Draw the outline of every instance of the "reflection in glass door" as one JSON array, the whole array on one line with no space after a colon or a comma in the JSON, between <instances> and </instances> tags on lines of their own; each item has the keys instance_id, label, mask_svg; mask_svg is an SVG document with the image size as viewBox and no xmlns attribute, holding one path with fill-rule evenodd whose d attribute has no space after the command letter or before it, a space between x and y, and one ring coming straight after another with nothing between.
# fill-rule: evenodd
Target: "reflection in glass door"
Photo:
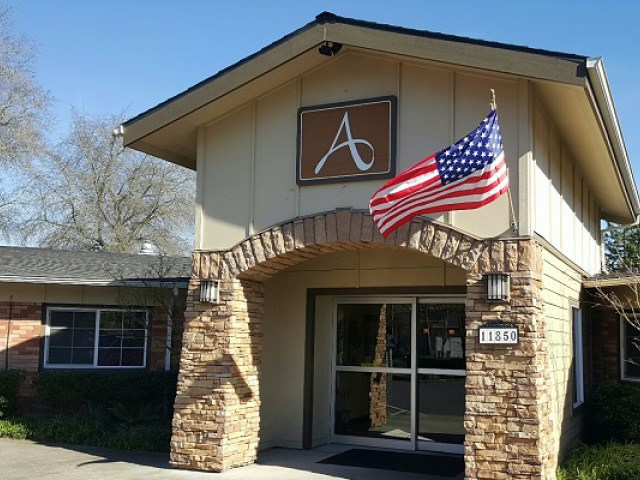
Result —
<instances>
[{"instance_id":1,"label":"reflection in glass door","mask_svg":"<svg viewBox=\"0 0 640 480\"><path fill-rule=\"evenodd\" d=\"M464 401L464 304L446 302L436 303L432 301L412 298L392 297L388 298L339 298L336 304L334 328L334 384L332 405L333 441L408 449L438 449L448 451L459 451L447 447L452 444L462 444L464 437L463 425Z\"/></svg>"},{"instance_id":2,"label":"reflection in glass door","mask_svg":"<svg viewBox=\"0 0 640 480\"><path fill-rule=\"evenodd\" d=\"M431 444L449 444L462 445L464 441L464 427L463 422L465 403L465 309L463 304L439 303L427 303L428 299L419 299L417 306L417 398L418 448L429 448Z\"/></svg>"}]
</instances>

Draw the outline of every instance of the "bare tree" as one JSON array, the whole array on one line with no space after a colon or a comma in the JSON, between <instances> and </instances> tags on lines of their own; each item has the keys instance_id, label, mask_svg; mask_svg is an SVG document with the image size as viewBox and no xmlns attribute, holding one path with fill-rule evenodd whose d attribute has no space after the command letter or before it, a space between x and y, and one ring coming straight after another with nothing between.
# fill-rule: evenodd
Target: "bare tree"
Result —
<instances>
[{"instance_id":1,"label":"bare tree","mask_svg":"<svg viewBox=\"0 0 640 480\"><path fill-rule=\"evenodd\" d=\"M24 233L41 246L82 250L101 250L113 252L136 252L144 241L152 241L163 254L187 253L191 250L193 230L195 179L192 171L123 147L121 139L113 136L113 129L122 122L122 116L92 117L74 112L71 132L34 170L34 187L30 191L29 200L36 212L25 225Z\"/></svg>"},{"instance_id":2,"label":"bare tree","mask_svg":"<svg viewBox=\"0 0 640 480\"><path fill-rule=\"evenodd\" d=\"M628 270L625 272L617 272L610 274L607 282L607 286L596 284L595 291L596 303L600 306L614 311L616 315L634 329L640 333L640 275L637 271ZM627 352L625 362L635 365L640 365L637 359L640 358L640 335L628 339L635 352ZM612 276L616 285L611 285Z\"/></svg>"},{"instance_id":3,"label":"bare tree","mask_svg":"<svg viewBox=\"0 0 640 480\"><path fill-rule=\"evenodd\" d=\"M42 151L47 124L50 97L36 82L33 67L35 56L35 48L29 40L14 33L9 17L9 11L7 7L0 6L0 162L5 163L21 162Z\"/></svg>"},{"instance_id":4,"label":"bare tree","mask_svg":"<svg viewBox=\"0 0 640 480\"><path fill-rule=\"evenodd\" d=\"M191 275L191 260L183 257L171 257L163 255L148 255L146 267L141 267L137 279L132 279L130 273L116 270L110 272L114 279L126 287L119 294L119 301L121 306L126 309L132 308L136 309L141 307L154 313L150 316L147 326L149 336L155 344L163 346L166 352L165 364L168 370L171 364L171 359L176 360L176 356L179 352L184 330L184 314L186 307L186 299L188 280ZM152 334L156 326L165 328L166 334L158 337Z\"/></svg>"},{"instance_id":5,"label":"bare tree","mask_svg":"<svg viewBox=\"0 0 640 480\"><path fill-rule=\"evenodd\" d=\"M0 235L8 239L16 228L15 220L21 212L17 205L17 199L25 179L17 181L17 177L27 172L32 160L43 152L49 119L50 96L37 84L33 68L35 57L35 48L32 42L14 32L10 19L10 11L8 7L0 5L0 166L3 171L0 177Z\"/></svg>"}]
</instances>

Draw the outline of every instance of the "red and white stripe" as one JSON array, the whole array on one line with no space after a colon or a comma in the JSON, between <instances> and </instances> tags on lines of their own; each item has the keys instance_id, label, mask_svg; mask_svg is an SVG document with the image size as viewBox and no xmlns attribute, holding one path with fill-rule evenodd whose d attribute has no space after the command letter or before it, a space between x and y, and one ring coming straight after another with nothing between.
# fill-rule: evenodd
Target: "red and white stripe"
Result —
<instances>
[{"instance_id":1,"label":"red and white stripe","mask_svg":"<svg viewBox=\"0 0 640 480\"><path fill-rule=\"evenodd\" d=\"M394 230L419 215L434 214L454 210L466 210L478 208L493 201L509 189L509 185L504 150L493 162L461 179L446 185L442 184L437 167L435 154L423 160L394 178L374 193L370 201L370 211L380 231L385 238Z\"/></svg>"}]
</instances>

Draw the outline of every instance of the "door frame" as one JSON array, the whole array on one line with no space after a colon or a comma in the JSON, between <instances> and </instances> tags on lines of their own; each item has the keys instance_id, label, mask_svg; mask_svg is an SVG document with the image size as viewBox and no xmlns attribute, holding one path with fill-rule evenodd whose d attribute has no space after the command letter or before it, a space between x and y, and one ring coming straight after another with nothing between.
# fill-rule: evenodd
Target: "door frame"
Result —
<instances>
[{"instance_id":1,"label":"door frame","mask_svg":"<svg viewBox=\"0 0 640 480\"><path fill-rule=\"evenodd\" d=\"M464 444L419 441L417 429L418 424L417 395L418 382L420 374L428 374L458 376L466 377L466 370L427 368L417 368L417 307L419 303L460 304L465 304L465 295L457 294L414 294L364 295L334 294L331 323L331 383L329 403L330 407L330 423L329 438L331 443L369 446L413 451L420 450L451 453L464 453ZM335 434L336 375L338 371L366 372L391 374L396 373L410 376L410 437L409 441L397 439L385 439ZM411 305L411 364L409 368L383 367L342 366L336 365L337 340L337 309L339 304L373 304L371 303Z\"/></svg>"}]
</instances>

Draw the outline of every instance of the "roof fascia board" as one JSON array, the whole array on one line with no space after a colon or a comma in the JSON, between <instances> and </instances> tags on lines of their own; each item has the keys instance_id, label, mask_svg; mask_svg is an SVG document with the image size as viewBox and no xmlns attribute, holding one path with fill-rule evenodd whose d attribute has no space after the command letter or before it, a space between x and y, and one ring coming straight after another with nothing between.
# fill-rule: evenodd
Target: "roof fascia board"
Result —
<instances>
[{"instance_id":1,"label":"roof fascia board","mask_svg":"<svg viewBox=\"0 0 640 480\"><path fill-rule=\"evenodd\" d=\"M640 280L640 276L622 276L618 277L595 279L591 279L583 281L583 288L599 288L619 286L626 286L633 283L638 283Z\"/></svg>"},{"instance_id":2,"label":"roof fascia board","mask_svg":"<svg viewBox=\"0 0 640 480\"><path fill-rule=\"evenodd\" d=\"M175 285L179 288L187 288L189 283L188 279L182 280L125 280L101 280L76 278L40 277L18 276L0 276L0 283L16 283L39 284L48 284L86 286L109 287L116 287L120 286L133 287L154 287L171 288Z\"/></svg>"},{"instance_id":3,"label":"roof fascia board","mask_svg":"<svg viewBox=\"0 0 640 480\"><path fill-rule=\"evenodd\" d=\"M613 151L613 158L617 171L621 178L627 200L632 215L636 220L640 214L640 200L627 152L618 118L613 101L608 80L602 58L591 58L586 61L589 82L595 105L594 106L604 124L604 131Z\"/></svg>"},{"instance_id":4,"label":"roof fascia board","mask_svg":"<svg viewBox=\"0 0 640 480\"><path fill-rule=\"evenodd\" d=\"M454 41L446 36L430 35L423 36L399 29L395 31L368 25L336 21L335 23L311 24L249 57L152 109L124 123L124 145L131 146L146 136L170 124L242 86L315 47L325 40L336 42L365 49L441 62L453 65L464 66L520 76L578 85L584 85L584 62L577 56L560 57L524 48L509 48L489 43L460 40ZM192 160L175 158L176 163L191 165ZM504 51L505 55L495 55L495 51ZM491 58L491 65L486 61Z\"/></svg>"},{"instance_id":5,"label":"roof fascia board","mask_svg":"<svg viewBox=\"0 0 640 480\"><path fill-rule=\"evenodd\" d=\"M584 62L575 58L561 58L513 48L502 48L488 44L466 43L462 41L452 41L446 38L434 38L430 36L415 36L384 30L379 30L350 24L334 23L326 25L327 30L326 35L327 40L361 48L446 63L452 65L469 67L526 77L576 85L584 85ZM488 52L503 51L503 55L488 55ZM491 64L487 63L487 58L491 58Z\"/></svg>"},{"instance_id":6,"label":"roof fascia board","mask_svg":"<svg viewBox=\"0 0 640 480\"><path fill-rule=\"evenodd\" d=\"M259 77L309 50L324 41L326 33L324 25L315 25L279 43L276 47L267 49L223 71L206 81L198 85L144 113L124 123L124 146L129 146L138 140L212 102L224 95Z\"/></svg>"}]
</instances>

